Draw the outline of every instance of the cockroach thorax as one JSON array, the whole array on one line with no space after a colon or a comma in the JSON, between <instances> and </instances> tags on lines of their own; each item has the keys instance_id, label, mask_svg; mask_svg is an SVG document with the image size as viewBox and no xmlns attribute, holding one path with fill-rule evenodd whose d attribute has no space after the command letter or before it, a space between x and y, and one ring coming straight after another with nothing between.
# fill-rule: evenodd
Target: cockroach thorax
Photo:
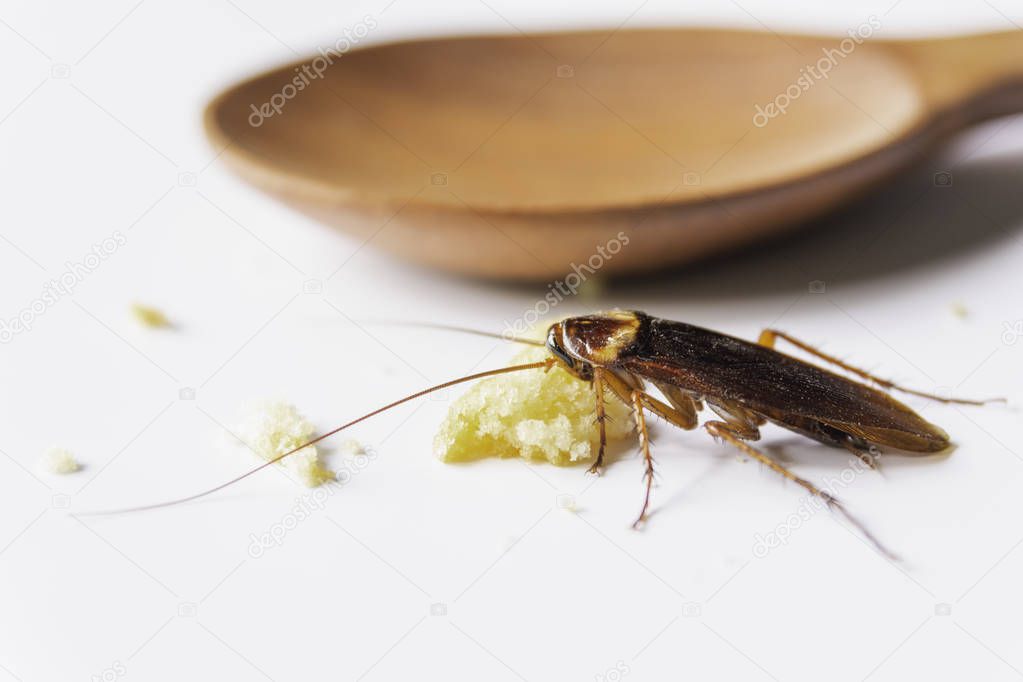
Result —
<instances>
[{"instance_id":1,"label":"cockroach thorax","mask_svg":"<svg viewBox=\"0 0 1023 682\"><path fill-rule=\"evenodd\" d=\"M548 338L548 347L559 357L563 354L588 365L602 366L613 364L620 355L635 343L641 327L643 314L638 312L616 310L590 315L568 318L552 326Z\"/></svg>"}]
</instances>

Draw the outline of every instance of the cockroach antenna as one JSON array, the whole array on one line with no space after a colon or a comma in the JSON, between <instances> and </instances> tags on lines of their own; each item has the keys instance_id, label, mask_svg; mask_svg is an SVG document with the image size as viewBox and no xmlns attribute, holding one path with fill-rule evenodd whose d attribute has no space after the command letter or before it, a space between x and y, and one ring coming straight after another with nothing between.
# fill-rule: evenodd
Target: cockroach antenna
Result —
<instances>
[{"instance_id":1,"label":"cockroach antenna","mask_svg":"<svg viewBox=\"0 0 1023 682\"><path fill-rule=\"evenodd\" d=\"M549 370L556 362L552 357L544 360L485 371L450 380L409 395L374 410L305 442L230 480L207 490L188 496L163 502L114 510L87 512L79 513L75 516L99 516L144 511L173 506L202 498L226 488L266 468L307 447L320 442L365 420L405 403L434 392L463 383L496 375L533 369Z\"/></svg>"},{"instance_id":2,"label":"cockroach antenna","mask_svg":"<svg viewBox=\"0 0 1023 682\"><path fill-rule=\"evenodd\" d=\"M464 333L518 343L536 346L545 346L544 342L509 334L502 334L456 325L450 325L441 323L384 319L367 319L359 321L366 324L385 326L399 326L425 328Z\"/></svg>"}]
</instances>

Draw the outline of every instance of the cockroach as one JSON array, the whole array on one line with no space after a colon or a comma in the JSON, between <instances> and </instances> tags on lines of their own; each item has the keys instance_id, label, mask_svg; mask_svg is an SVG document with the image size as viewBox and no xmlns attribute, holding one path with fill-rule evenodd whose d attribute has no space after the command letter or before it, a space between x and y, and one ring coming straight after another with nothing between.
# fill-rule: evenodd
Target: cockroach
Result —
<instances>
[{"instance_id":1,"label":"cockroach","mask_svg":"<svg viewBox=\"0 0 1023 682\"><path fill-rule=\"evenodd\" d=\"M909 455L927 455L950 448L949 434L885 392L894 390L946 403L980 405L1002 399L980 400L955 399L909 389L855 367L779 330L765 329L756 343L677 321L658 318L639 311L613 311L568 318L550 325L544 342L443 325L424 325L503 338L546 347L551 356L545 360L495 369L457 378L406 396L333 429L217 487L180 499L123 511L136 511L183 503L217 492L305 448L403 403L458 384L504 373L559 367L593 386L599 449L590 471L598 474L603 468L606 448L605 405L609 395L631 407L644 467L645 494L634 528L646 521L655 474L646 413L652 414L681 429L692 430L699 426L698 413L707 407L718 417L704 422L702 427L713 437L728 444L808 491L852 522L877 548L889 554L844 508L834 496L793 473L768 454L750 444L760 439L760 427L769 422L828 446L847 449L873 469L880 448L890 448ZM828 364L842 369L876 386L848 378L774 349L779 338ZM647 384L655 386L664 400L649 394Z\"/></svg>"}]
</instances>

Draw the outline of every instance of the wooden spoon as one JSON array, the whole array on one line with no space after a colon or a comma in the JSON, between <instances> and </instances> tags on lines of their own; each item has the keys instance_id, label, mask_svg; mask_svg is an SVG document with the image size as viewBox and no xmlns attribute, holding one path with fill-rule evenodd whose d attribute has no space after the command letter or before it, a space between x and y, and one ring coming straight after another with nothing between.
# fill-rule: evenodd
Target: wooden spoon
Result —
<instances>
[{"instance_id":1,"label":"wooden spoon","mask_svg":"<svg viewBox=\"0 0 1023 682\"><path fill-rule=\"evenodd\" d=\"M574 269L582 277L644 271L681 263L791 227L847 201L900 170L950 133L978 121L1023 109L1023 34L1018 31L949 39L885 41L871 37L877 26L864 25L849 37L817 37L723 30L632 30L451 38L384 44L288 65L234 86L215 98L204 113L207 134L241 176L306 212L408 260L451 271L484 277L529 280L562 278ZM937 173L936 184L951 182L951 176Z\"/></svg>"}]
</instances>

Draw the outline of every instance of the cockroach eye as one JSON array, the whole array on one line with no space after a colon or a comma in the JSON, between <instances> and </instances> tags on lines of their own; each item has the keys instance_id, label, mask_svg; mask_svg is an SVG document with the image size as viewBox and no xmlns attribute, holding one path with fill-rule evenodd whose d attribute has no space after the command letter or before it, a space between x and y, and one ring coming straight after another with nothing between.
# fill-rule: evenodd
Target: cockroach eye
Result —
<instances>
[{"instance_id":1,"label":"cockroach eye","mask_svg":"<svg viewBox=\"0 0 1023 682\"><path fill-rule=\"evenodd\" d=\"M558 342L556 336L556 332L553 326L548 333L546 347L552 354L564 363L570 368L574 368L575 364L575 360L567 354Z\"/></svg>"},{"instance_id":2,"label":"cockroach eye","mask_svg":"<svg viewBox=\"0 0 1023 682\"><path fill-rule=\"evenodd\" d=\"M575 360L568 355L560 347L552 346L548 348L558 359L562 361L570 368L574 368L575 364Z\"/></svg>"},{"instance_id":3,"label":"cockroach eye","mask_svg":"<svg viewBox=\"0 0 1023 682\"><path fill-rule=\"evenodd\" d=\"M547 350L556 358L557 358L563 362L571 369L575 369L575 359L570 356L558 343L556 339L555 341L552 330L550 334L547 338Z\"/></svg>"}]
</instances>

